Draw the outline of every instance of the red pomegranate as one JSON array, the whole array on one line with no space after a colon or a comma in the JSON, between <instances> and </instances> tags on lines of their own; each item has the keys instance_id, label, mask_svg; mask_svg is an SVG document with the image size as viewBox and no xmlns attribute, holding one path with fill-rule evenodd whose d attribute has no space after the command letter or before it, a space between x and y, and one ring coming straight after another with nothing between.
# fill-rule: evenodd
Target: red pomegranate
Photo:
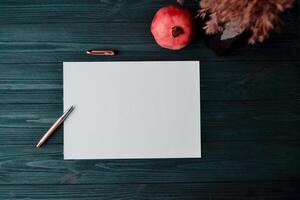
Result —
<instances>
[{"instance_id":1,"label":"red pomegranate","mask_svg":"<svg viewBox=\"0 0 300 200\"><path fill-rule=\"evenodd\" d=\"M169 49L177 50L184 47L191 41L193 32L193 18L191 13L186 9L180 7L172 6L167 6L159 9L156 13L152 21L151 27L151 31L157 43L162 47Z\"/></svg>"}]
</instances>

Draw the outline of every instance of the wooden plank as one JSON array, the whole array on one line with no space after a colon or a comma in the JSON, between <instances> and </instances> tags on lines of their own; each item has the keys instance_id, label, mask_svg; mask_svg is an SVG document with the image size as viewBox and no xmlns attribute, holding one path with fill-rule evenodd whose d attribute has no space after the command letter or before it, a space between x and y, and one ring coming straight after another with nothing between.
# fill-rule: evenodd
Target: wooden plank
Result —
<instances>
[{"instance_id":1,"label":"wooden plank","mask_svg":"<svg viewBox=\"0 0 300 200\"><path fill-rule=\"evenodd\" d=\"M42 136L47 130L51 125L49 124L48 128L46 127L4 127L0 128L0 145L34 145L39 141ZM47 143L50 144L62 144L63 142L63 129L64 128L60 127L51 138ZM294 130L293 133L291 131L289 135L294 135L293 139L294 138L297 138L299 134ZM282 136L278 136L275 138L279 137L282 139L286 138L283 133Z\"/></svg>"},{"instance_id":2,"label":"wooden plank","mask_svg":"<svg viewBox=\"0 0 300 200\"><path fill-rule=\"evenodd\" d=\"M266 41L264 44L252 46L247 46L240 49L233 50L225 57L218 57L209 49L204 45L203 41L191 44L183 50L174 52L169 50L163 49L154 43L153 39L149 37L148 41L136 41L136 44L124 44L112 42L112 38L110 44L106 44L98 42L85 44L67 43L62 44L50 42L44 44L33 42L26 43L22 42L17 43L5 42L7 43L0 42L2 49L0 49L0 63L30 63L35 62L39 63L44 62L44 63L82 61L136 61L179 60L224 61L266 61L270 60L279 61L296 61L298 58L298 41L284 42L282 43L275 40L269 45ZM85 51L94 47L101 48L110 48L117 49L119 52L117 56L111 57L99 57L86 55ZM151 44L147 44L150 40ZM127 39L123 38L124 42Z\"/></svg>"},{"instance_id":3,"label":"wooden plank","mask_svg":"<svg viewBox=\"0 0 300 200\"><path fill-rule=\"evenodd\" d=\"M39 0L31 1L27 0L23 1L17 0L9 1L5 0L0 2L0 13L2 13L0 20L0 24L17 23L21 24L28 23L43 23L47 20L47 23L55 23L66 22L70 23L87 22L132 22L130 21L139 22L150 22L156 10L163 6L170 5L170 4L177 5L175 1L171 0L151 1L132 0L116 1L99 1L95 0L83 1L66 0L62 1L56 0L47 1ZM198 8L198 5L196 1L186 1L185 6L195 12ZM14 15L14 18L10 17Z\"/></svg>"},{"instance_id":4,"label":"wooden plank","mask_svg":"<svg viewBox=\"0 0 300 200\"><path fill-rule=\"evenodd\" d=\"M62 80L50 80L52 81L44 80L39 80L29 81L25 80L3 81L0 80L0 99L1 97L0 103L43 103L51 102L54 103L62 103L63 99L63 85Z\"/></svg>"},{"instance_id":5,"label":"wooden plank","mask_svg":"<svg viewBox=\"0 0 300 200\"><path fill-rule=\"evenodd\" d=\"M61 104L8 104L4 106L0 106L0 127L47 127L60 115L63 110L63 105Z\"/></svg>"},{"instance_id":6,"label":"wooden plank","mask_svg":"<svg viewBox=\"0 0 300 200\"><path fill-rule=\"evenodd\" d=\"M255 141L247 142L209 142L203 143L203 158L199 159L182 159L110 160L63 160L63 152L62 145L47 145L40 149L37 148L33 145L0 145L0 184L98 184L121 183L153 183L212 182L262 181L296 181L300 179L299 174L300 160L296 159L300 150L300 141L263 141L259 142Z\"/></svg>"},{"instance_id":7,"label":"wooden plank","mask_svg":"<svg viewBox=\"0 0 300 200\"><path fill-rule=\"evenodd\" d=\"M22 63L20 64L0 64L0 79L1 81L14 80L27 80L25 81L34 80L62 80L63 78L63 70L62 63L49 63L45 64L41 63Z\"/></svg>"},{"instance_id":8,"label":"wooden plank","mask_svg":"<svg viewBox=\"0 0 300 200\"><path fill-rule=\"evenodd\" d=\"M279 101L276 100L272 101L202 101L202 113L201 113L203 141L256 141L299 140L300 136L299 121L300 123L299 101L295 100L289 100ZM53 122L61 113L63 109L62 104L2 104L0 107L0 145L11 144L29 144L34 145L40 137L42 133L46 131ZM60 130L50 142L54 144L62 144L62 131Z\"/></svg>"},{"instance_id":9,"label":"wooden plank","mask_svg":"<svg viewBox=\"0 0 300 200\"><path fill-rule=\"evenodd\" d=\"M201 99L205 101L212 100L248 100L297 99L300 95L300 71L298 62L207 62L203 61L200 68L201 72ZM0 64L0 103L6 104L15 103L62 103L63 90L62 63L48 64L39 63L41 64Z\"/></svg>"},{"instance_id":10,"label":"wooden plank","mask_svg":"<svg viewBox=\"0 0 300 200\"><path fill-rule=\"evenodd\" d=\"M263 121L256 123L250 119L248 123L247 120L241 118L242 114L236 116L236 125L233 123L228 123L217 121L210 121L206 124L202 123L202 142L227 141L287 141L291 140L298 141L300 140L300 131L298 126L299 122L298 121L292 122L287 122L283 121L277 122ZM11 127L0 127L0 145L35 145L45 131L50 127L50 123L46 122L48 126L44 125L43 127L12 127L14 126L18 126L18 124L12 124ZM61 127L47 143L50 144L63 144L63 130ZM220 116L225 114L222 112L217 112ZM207 114L202 114L204 119Z\"/></svg>"},{"instance_id":11,"label":"wooden plank","mask_svg":"<svg viewBox=\"0 0 300 200\"><path fill-rule=\"evenodd\" d=\"M138 0L106 1L88 0L90 1L70 0L66 0L62 1L56 0L47 1L43 0L2 0L0 3L0 23L3 24L19 23L17 24L34 23L58 23L65 22L69 23L88 22L150 22L154 14L160 7L172 4L173 5L179 5L173 0L162 0L158 1ZM194 13L196 13L198 6L198 2L187 0L184 5ZM294 19L297 13L296 8L285 13L283 17L286 22L291 23L289 19Z\"/></svg>"},{"instance_id":12,"label":"wooden plank","mask_svg":"<svg viewBox=\"0 0 300 200\"><path fill-rule=\"evenodd\" d=\"M235 121L239 119L245 123L257 123L270 121L270 123L275 122L290 123L299 122L300 118L299 113L299 102L296 98L295 100L290 100L256 101L203 101L201 106L203 115L202 120L206 123L215 123L236 125ZM62 112L62 104L9 104L0 106L0 127L48 127L52 120Z\"/></svg>"},{"instance_id":13,"label":"wooden plank","mask_svg":"<svg viewBox=\"0 0 300 200\"><path fill-rule=\"evenodd\" d=\"M202 142L225 141L275 141L300 140L300 132L298 126L297 127L298 122L290 123L279 122L275 125L268 122L261 123L255 124L252 122L248 123L248 125L240 119L236 121L238 125L236 127L232 124L221 124L221 125L217 122L212 122L208 125L202 124ZM4 144L15 145L25 145L29 144L34 145L40 138L50 125L50 123L48 127L8 127L0 128L0 145L6 145ZM53 144L63 144L63 131L61 127L48 142L48 143Z\"/></svg>"},{"instance_id":14,"label":"wooden plank","mask_svg":"<svg viewBox=\"0 0 300 200\"><path fill-rule=\"evenodd\" d=\"M201 100L247 100L288 99L297 99L300 95L300 70L298 62L284 62L280 61L276 62L273 61L265 62L201 62L201 68L200 66L201 75Z\"/></svg>"},{"instance_id":15,"label":"wooden plank","mask_svg":"<svg viewBox=\"0 0 300 200\"><path fill-rule=\"evenodd\" d=\"M295 121L295 123L280 123L275 125L268 123L264 123L256 124L251 127L250 128L251 122L249 126L241 127L230 125L218 125L218 123L207 125L202 125L202 142L225 141L279 141L300 140L300 132ZM28 145L35 145L42 135L47 129L47 127L5 127L0 129L0 145ZM63 144L63 130L61 127L47 143L52 144ZM237 123L240 125L242 120L237 120Z\"/></svg>"},{"instance_id":16,"label":"wooden plank","mask_svg":"<svg viewBox=\"0 0 300 200\"><path fill-rule=\"evenodd\" d=\"M51 199L90 200L109 199L130 200L158 199L171 200L178 199L191 200L208 199L231 200L254 200L252 199L261 200L269 199L276 200L284 199L287 200L292 200L299 199L300 197L299 191L297 191L297 186L300 182L259 182L255 183L251 182L245 182L241 183L196 183L192 184L188 183L166 184L123 184L87 185L24 185L2 186L0 188L0 198L13 200L16 199Z\"/></svg>"},{"instance_id":17,"label":"wooden plank","mask_svg":"<svg viewBox=\"0 0 300 200\"><path fill-rule=\"evenodd\" d=\"M205 45L201 37L196 40L182 51L172 51L160 48L155 42L149 30L149 24L145 23L68 23L62 24L36 24L2 25L0 35L0 63L19 63L48 62L79 61L114 60L200 60L204 61L209 60L218 60L222 61L233 60L248 60L252 61L259 60L276 60L280 61L285 60L294 61L298 60L298 50L299 45L297 31L295 26L286 29L280 34L275 34L268 40L262 44L258 44L253 46L246 46L238 50L234 50L225 57L218 57L209 49ZM85 51L92 48L112 48L120 50L118 56L110 57L99 57L86 55Z\"/></svg>"}]
</instances>

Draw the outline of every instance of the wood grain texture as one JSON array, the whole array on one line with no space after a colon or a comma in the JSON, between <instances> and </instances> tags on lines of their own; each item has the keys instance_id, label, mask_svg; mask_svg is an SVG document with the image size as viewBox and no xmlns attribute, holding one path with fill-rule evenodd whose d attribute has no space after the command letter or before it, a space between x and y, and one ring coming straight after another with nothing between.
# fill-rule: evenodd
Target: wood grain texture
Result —
<instances>
[{"instance_id":1,"label":"wood grain texture","mask_svg":"<svg viewBox=\"0 0 300 200\"><path fill-rule=\"evenodd\" d=\"M49 1L41 0L1 0L0 5L0 11L1 15L0 22L2 24L15 24L58 23L64 22L71 23L89 23L91 22L96 23L103 22L107 23L122 22L142 22L149 23L154 15L154 14L160 7L168 5L177 5L176 1L168 0L153 1L145 0L98 0L90 0L86 1L78 0L53 0ZM284 20L291 24L297 16L296 7L293 12L288 12L283 15ZM198 9L198 1L185 1L184 6L195 13Z\"/></svg>"},{"instance_id":2,"label":"wood grain texture","mask_svg":"<svg viewBox=\"0 0 300 200\"><path fill-rule=\"evenodd\" d=\"M55 199L86 200L112 199L125 200L144 200L148 199L161 200L172 200L176 199L193 200L205 199L232 200L292 200L299 199L300 197L299 191L296 191L296 186L300 184L299 182L243 182L241 183L201 183L191 184L187 183L163 184L116 184L94 185L44 185L4 186L0 186L0 198L13 200L20 199Z\"/></svg>"},{"instance_id":3,"label":"wood grain texture","mask_svg":"<svg viewBox=\"0 0 300 200\"><path fill-rule=\"evenodd\" d=\"M92 22L78 23L64 21L64 16L71 17L70 12L82 19L88 19L77 13L76 9L68 12L63 12L59 15L59 11L54 11L57 15L55 23L51 22L51 26L48 25L52 18L47 15L52 12L32 11L30 9L48 8L57 9L62 8L57 4L51 4L39 1L32 4L28 3L25 7L19 6L3 6L8 10L14 8L26 12L46 15L46 19L35 24L35 20L42 20L43 16L38 16L26 18L21 15L20 19L27 20L17 24L2 24L0 36L0 52L5 56L0 62L17 62L16 57L9 59L12 51L16 54L22 56L22 61L27 57L26 63L33 60L41 62L60 62L63 60L72 61L73 59L80 60L86 60L90 58L82 55L85 50L96 47L103 48L111 47L119 49L120 53L118 59L126 60L129 55L131 59L142 60L153 60L158 56L162 59L209 59L214 59L222 60L222 58L217 57L203 45L201 38L198 38L199 41L190 46L183 52L176 54L160 49L154 42L149 30L149 25L151 18L141 22L138 21L145 16L149 17L148 12L154 13L156 9L155 7L160 7L160 3L157 5L149 6L149 0L144 4L139 1L132 4L137 4L144 10L149 10L146 12L131 12L137 15L128 21L114 22L106 22L90 23ZM264 51L260 52L258 46L252 47L244 48L244 55L240 51L234 53L225 59L267 60L272 57L272 59L296 59L297 55L297 47L294 46L297 39L297 19L296 10L292 10L285 15L285 19L287 23L281 34L273 34L271 39L262 44ZM111 11L108 13L92 10L88 13L95 19L102 19L97 15L107 16L114 19L119 17L125 19L122 15L114 14L110 17ZM119 1L111 4L121 4L120 8L124 7L128 8L131 3L124 1ZM89 2L90 7L107 9L109 5L95 6L95 2ZM82 2L77 5L78 9L84 9ZM31 52L35 52L36 58L32 53L27 55L29 48ZM63 2L63 7L68 8L68 3ZM74 54L69 58L62 54L70 54ZM7 21L5 14L0 17ZM132 9L137 9L134 5ZM128 12L126 8L126 12L129 17ZM17 20L14 16L13 20ZM288 48L292 46L296 48ZM196 48L198 53L195 53ZM238 58L235 53L238 53Z\"/></svg>"},{"instance_id":4,"label":"wood grain texture","mask_svg":"<svg viewBox=\"0 0 300 200\"><path fill-rule=\"evenodd\" d=\"M209 49L205 45L202 38L198 38L197 40L182 51L172 51L160 48L154 41L149 30L149 24L145 23L104 23L100 24L90 23L74 24L66 23L64 24L34 24L6 25L1 25L0 40L0 63L18 63L47 62L80 61L125 60L200 60L204 61L209 60L247 60L251 61L262 60L281 60L297 61L298 55L298 50L297 35L294 34L296 30L285 30L279 35L275 35L264 43L253 46L246 46L238 50L234 50L225 57L218 57ZM112 57L100 57L87 55L83 52L92 48L111 48L119 50L118 56Z\"/></svg>"},{"instance_id":5,"label":"wood grain texture","mask_svg":"<svg viewBox=\"0 0 300 200\"><path fill-rule=\"evenodd\" d=\"M186 182L190 183L207 182L226 182L249 181L298 181L300 160L296 158L300 149L300 142L299 141L264 141L258 142L254 141L244 142L203 142L202 152L204 157L200 159L159 159L115 160L63 160L63 150L62 145L48 145L41 149L34 148L34 145L0 145L0 184L96 184L119 183L179 183Z\"/></svg>"},{"instance_id":6,"label":"wood grain texture","mask_svg":"<svg viewBox=\"0 0 300 200\"><path fill-rule=\"evenodd\" d=\"M300 55L299 46L300 6L297 1L295 8L282 15L285 23L281 33L275 33L264 43L233 50L226 56L218 57L205 45L202 36L196 37L191 45L180 51L171 51L160 48L155 43L149 31L149 25L155 11L161 6L175 4L175 0L150 1L146 0L18 0L0 0L0 182L0 199L226 199L234 200L299 199L300 163L299 159L300 145ZM201 107L203 159L101 160L63 160L63 131L61 127L44 148L38 150L34 147L41 135L62 112L63 94L62 61L107 61L135 60L201 60ZM92 48L112 48L120 50L117 57L100 57L84 55L85 50ZM198 2L186 0L184 5L196 13Z\"/></svg>"},{"instance_id":7,"label":"wood grain texture","mask_svg":"<svg viewBox=\"0 0 300 200\"><path fill-rule=\"evenodd\" d=\"M257 141L264 140L268 141L277 140L300 140L300 130L299 126L300 120L300 102L296 99L287 100L243 101L203 101L201 106L202 110L201 115L203 141L243 141L252 140ZM53 122L61 113L63 108L62 104L8 104L4 106L0 106L0 138L0 144L34 144L42 134L50 127ZM62 133L60 129L53 139L49 143L62 144Z\"/></svg>"},{"instance_id":8,"label":"wood grain texture","mask_svg":"<svg viewBox=\"0 0 300 200\"><path fill-rule=\"evenodd\" d=\"M62 1L58 0L45 1L41 0L32 0L34 1L26 0L4 0L0 2L0 12L3 13L0 23L5 24L39 23L62 23L60 22L74 23L85 22L83 23L91 22L95 23L104 22L147 22L151 21L155 11L161 7L167 5L177 5L176 1L164 0L157 1L133 0L100 0L102 1L94 0L85 1L75 0L66 0ZM186 1L184 5L195 12L198 9L196 1ZM17 14L12 20L11 16Z\"/></svg>"},{"instance_id":9,"label":"wood grain texture","mask_svg":"<svg viewBox=\"0 0 300 200\"><path fill-rule=\"evenodd\" d=\"M287 99L291 100L299 98L300 94L300 75L298 62L286 62L282 61L278 62L212 62L201 61L201 98L203 101L214 100L262 100L275 99L280 100ZM63 86L62 73L62 63L50 64L38 63L40 64L0 64L0 103L62 103L62 90Z\"/></svg>"}]
</instances>

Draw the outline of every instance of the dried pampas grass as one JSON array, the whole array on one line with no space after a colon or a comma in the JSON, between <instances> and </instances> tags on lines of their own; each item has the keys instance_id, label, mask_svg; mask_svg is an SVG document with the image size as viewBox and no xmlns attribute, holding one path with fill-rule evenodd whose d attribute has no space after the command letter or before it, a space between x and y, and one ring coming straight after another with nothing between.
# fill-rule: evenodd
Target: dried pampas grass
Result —
<instances>
[{"instance_id":1,"label":"dried pampas grass","mask_svg":"<svg viewBox=\"0 0 300 200\"><path fill-rule=\"evenodd\" d=\"M201 0L200 5L199 16L203 17L210 16L204 27L207 34L214 34L218 32L222 32L225 28L231 28L240 33L245 30L249 30L253 33L248 42L252 44L263 41L268 38L271 31L278 30L282 22L279 17L279 14L285 10L292 7L293 3L293 0Z\"/></svg>"}]
</instances>

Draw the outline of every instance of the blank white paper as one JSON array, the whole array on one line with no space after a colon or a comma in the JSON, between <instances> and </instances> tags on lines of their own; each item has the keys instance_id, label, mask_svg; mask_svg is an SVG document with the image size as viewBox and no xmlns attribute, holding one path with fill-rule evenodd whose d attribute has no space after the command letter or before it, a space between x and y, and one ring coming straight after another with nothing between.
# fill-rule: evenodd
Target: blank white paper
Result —
<instances>
[{"instance_id":1,"label":"blank white paper","mask_svg":"<svg viewBox=\"0 0 300 200\"><path fill-rule=\"evenodd\" d=\"M75 109L64 124L64 159L118 159L141 158L193 158L201 157L200 109L200 75L198 61L170 62L64 62L64 110L75 104Z\"/></svg>"}]
</instances>

